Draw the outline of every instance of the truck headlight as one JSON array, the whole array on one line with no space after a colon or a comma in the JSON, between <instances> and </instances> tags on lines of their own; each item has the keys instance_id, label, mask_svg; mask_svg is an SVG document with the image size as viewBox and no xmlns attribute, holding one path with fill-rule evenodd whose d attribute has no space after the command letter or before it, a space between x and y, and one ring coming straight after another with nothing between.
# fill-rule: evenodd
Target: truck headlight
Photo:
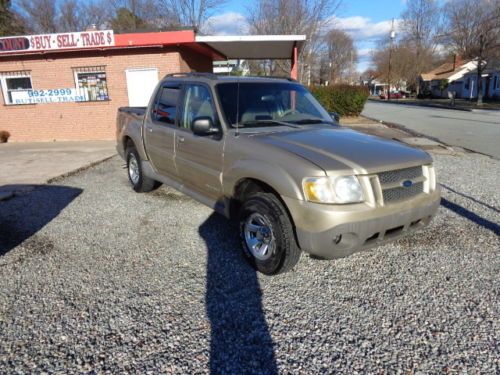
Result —
<instances>
[{"instance_id":1,"label":"truck headlight","mask_svg":"<svg viewBox=\"0 0 500 375\"><path fill-rule=\"evenodd\" d=\"M341 177L315 177L303 179L303 188L305 196L308 201L319 203L353 203L362 202L364 198L362 188L356 176L343 176Z\"/></svg>"}]
</instances>

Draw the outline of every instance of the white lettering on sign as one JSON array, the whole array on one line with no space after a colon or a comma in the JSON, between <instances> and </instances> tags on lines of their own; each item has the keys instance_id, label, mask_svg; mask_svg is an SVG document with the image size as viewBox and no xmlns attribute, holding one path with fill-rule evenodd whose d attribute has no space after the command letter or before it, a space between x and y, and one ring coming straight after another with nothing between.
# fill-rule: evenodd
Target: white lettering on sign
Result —
<instances>
[{"instance_id":1,"label":"white lettering on sign","mask_svg":"<svg viewBox=\"0 0 500 375\"><path fill-rule=\"evenodd\" d=\"M78 94L77 90L73 88L66 89L54 89L32 90L25 90L13 91L11 92L12 98L12 104L32 104L55 103L74 102L85 101L84 95Z\"/></svg>"},{"instance_id":2,"label":"white lettering on sign","mask_svg":"<svg viewBox=\"0 0 500 375\"><path fill-rule=\"evenodd\" d=\"M92 31L65 33L10 37L4 38L0 38L0 53L28 51L45 51L67 49L94 48L96 47L115 46L113 30L104 30L102 31Z\"/></svg>"}]
</instances>

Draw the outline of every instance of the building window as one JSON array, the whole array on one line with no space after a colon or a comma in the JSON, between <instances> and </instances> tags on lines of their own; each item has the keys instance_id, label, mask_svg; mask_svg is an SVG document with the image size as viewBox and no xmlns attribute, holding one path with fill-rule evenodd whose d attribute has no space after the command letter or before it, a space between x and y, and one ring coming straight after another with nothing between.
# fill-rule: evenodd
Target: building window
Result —
<instances>
[{"instance_id":1,"label":"building window","mask_svg":"<svg viewBox=\"0 0 500 375\"><path fill-rule=\"evenodd\" d=\"M105 101L109 100L106 71L105 70L105 66L97 66L93 67L81 67L73 68L75 81L75 85L78 95L82 96L85 99L82 101Z\"/></svg>"},{"instance_id":2,"label":"building window","mask_svg":"<svg viewBox=\"0 0 500 375\"><path fill-rule=\"evenodd\" d=\"M155 105L153 111L153 117L156 121L172 125L176 125L177 110L177 106L179 98L180 91L180 87L162 87L158 92L158 94L155 100Z\"/></svg>"},{"instance_id":3,"label":"building window","mask_svg":"<svg viewBox=\"0 0 500 375\"><path fill-rule=\"evenodd\" d=\"M22 104L29 104L30 93L33 87L32 86L31 76L29 71L19 71L15 72L4 72L0 73L0 83L4 99L4 103L7 105Z\"/></svg>"},{"instance_id":4,"label":"building window","mask_svg":"<svg viewBox=\"0 0 500 375\"><path fill-rule=\"evenodd\" d=\"M494 89L496 90L500 89L500 76L498 75L495 76L494 85Z\"/></svg>"}]
</instances>

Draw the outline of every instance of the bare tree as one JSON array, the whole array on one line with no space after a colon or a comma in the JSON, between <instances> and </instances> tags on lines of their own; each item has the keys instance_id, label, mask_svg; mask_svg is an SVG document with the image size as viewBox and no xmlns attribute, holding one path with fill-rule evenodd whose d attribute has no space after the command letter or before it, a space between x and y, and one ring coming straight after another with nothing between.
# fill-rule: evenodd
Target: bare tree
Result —
<instances>
[{"instance_id":1,"label":"bare tree","mask_svg":"<svg viewBox=\"0 0 500 375\"><path fill-rule=\"evenodd\" d=\"M104 29L109 27L108 22L111 16L111 9L108 5L108 2L105 0L94 0L92 1L88 1L82 4L82 10L79 15L82 20L82 24L86 29L90 26L95 25L99 29Z\"/></svg>"},{"instance_id":2,"label":"bare tree","mask_svg":"<svg viewBox=\"0 0 500 375\"><path fill-rule=\"evenodd\" d=\"M357 60L357 54L353 39L345 32L340 30L332 29L327 34L325 37L325 45L327 60L323 62L327 64L329 68L325 69L328 73L327 81L331 83L336 83L346 81L345 79L352 80L353 68Z\"/></svg>"},{"instance_id":3,"label":"bare tree","mask_svg":"<svg viewBox=\"0 0 500 375\"><path fill-rule=\"evenodd\" d=\"M11 5L12 5L10 0L0 0L0 36L19 35L25 33L25 26L19 16L11 9Z\"/></svg>"},{"instance_id":4,"label":"bare tree","mask_svg":"<svg viewBox=\"0 0 500 375\"><path fill-rule=\"evenodd\" d=\"M107 26L107 21L110 17L110 8L109 3L104 0L96 0L84 2L76 0L62 0L57 2L50 0L20 0L18 4L19 12L25 23L30 28L28 31L36 33L51 33L60 32L81 31L86 29L93 24L98 28L103 28Z\"/></svg>"},{"instance_id":5,"label":"bare tree","mask_svg":"<svg viewBox=\"0 0 500 375\"><path fill-rule=\"evenodd\" d=\"M59 29L57 21L57 11L56 2L52 0L20 0L18 3L18 7L21 16L24 20L26 25L29 25L29 31L37 33L56 33Z\"/></svg>"},{"instance_id":6,"label":"bare tree","mask_svg":"<svg viewBox=\"0 0 500 375\"><path fill-rule=\"evenodd\" d=\"M206 26L206 21L214 12L222 7L228 0L159 0L159 9L162 9L163 18L168 20L168 24L176 26L184 26L191 27L203 31Z\"/></svg>"},{"instance_id":7,"label":"bare tree","mask_svg":"<svg viewBox=\"0 0 500 375\"><path fill-rule=\"evenodd\" d=\"M82 25L82 21L81 14L83 13L81 7L81 3L75 0L66 0L61 3L59 10L59 31L79 31L90 25Z\"/></svg>"},{"instance_id":8,"label":"bare tree","mask_svg":"<svg viewBox=\"0 0 500 375\"><path fill-rule=\"evenodd\" d=\"M415 57L413 49L403 42L400 42L392 47L392 53L389 51L391 47L387 44L381 43L372 56L372 62L375 68L376 74L384 80L389 76L389 55L392 54L391 61L391 70L390 74L391 80L391 87L401 88L409 83L414 77L414 73ZM427 57L432 61L432 56Z\"/></svg>"},{"instance_id":9,"label":"bare tree","mask_svg":"<svg viewBox=\"0 0 500 375\"><path fill-rule=\"evenodd\" d=\"M414 53L414 63L411 69L412 74L409 80L410 84L415 85L418 95L419 86L417 82L421 73L431 68L432 59L428 58L434 54L436 43L436 35L438 31L440 22L440 12L439 5L436 0L407 0L405 10L402 14L401 30L402 34L402 39L406 46Z\"/></svg>"},{"instance_id":10,"label":"bare tree","mask_svg":"<svg viewBox=\"0 0 500 375\"><path fill-rule=\"evenodd\" d=\"M250 32L258 34L306 34L307 40L301 55L300 74L301 81L309 83L312 67L318 67L319 74L319 63L318 59L320 55L318 52L322 39L321 35L328 20L333 17L342 0L256 0L248 10L248 18L250 26ZM289 62L277 61L275 62L268 62L271 74L289 72Z\"/></svg>"},{"instance_id":11,"label":"bare tree","mask_svg":"<svg viewBox=\"0 0 500 375\"><path fill-rule=\"evenodd\" d=\"M97 28L103 28L108 26L107 22L110 18L110 7L102 1L84 2L76 0L64 0L59 3L57 18L58 22L58 31L63 31L68 32L85 30L93 25Z\"/></svg>"},{"instance_id":12,"label":"bare tree","mask_svg":"<svg viewBox=\"0 0 500 375\"><path fill-rule=\"evenodd\" d=\"M477 104L482 105L482 75L488 63L498 57L500 46L500 0L453 0L446 3L444 8L447 30L442 36L445 41L449 43L452 51L467 58L475 58L477 61L477 89L478 93L477 98Z\"/></svg>"}]
</instances>

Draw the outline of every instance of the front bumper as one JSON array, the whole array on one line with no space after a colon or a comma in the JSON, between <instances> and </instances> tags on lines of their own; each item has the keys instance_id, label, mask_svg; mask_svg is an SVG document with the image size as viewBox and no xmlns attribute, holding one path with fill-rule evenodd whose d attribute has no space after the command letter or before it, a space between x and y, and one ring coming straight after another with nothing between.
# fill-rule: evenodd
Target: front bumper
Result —
<instances>
[{"instance_id":1,"label":"front bumper","mask_svg":"<svg viewBox=\"0 0 500 375\"><path fill-rule=\"evenodd\" d=\"M342 205L328 205L314 203L283 197L294 221L299 246L305 251L319 257L330 259L349 256L355 252L367 249L399 238L428 224L437 211L440 203L440 191L436 190L429 194L422 194L410 200L384 206L377 206L373 207L366 204Z\"/></svg>"}]
</instances>

